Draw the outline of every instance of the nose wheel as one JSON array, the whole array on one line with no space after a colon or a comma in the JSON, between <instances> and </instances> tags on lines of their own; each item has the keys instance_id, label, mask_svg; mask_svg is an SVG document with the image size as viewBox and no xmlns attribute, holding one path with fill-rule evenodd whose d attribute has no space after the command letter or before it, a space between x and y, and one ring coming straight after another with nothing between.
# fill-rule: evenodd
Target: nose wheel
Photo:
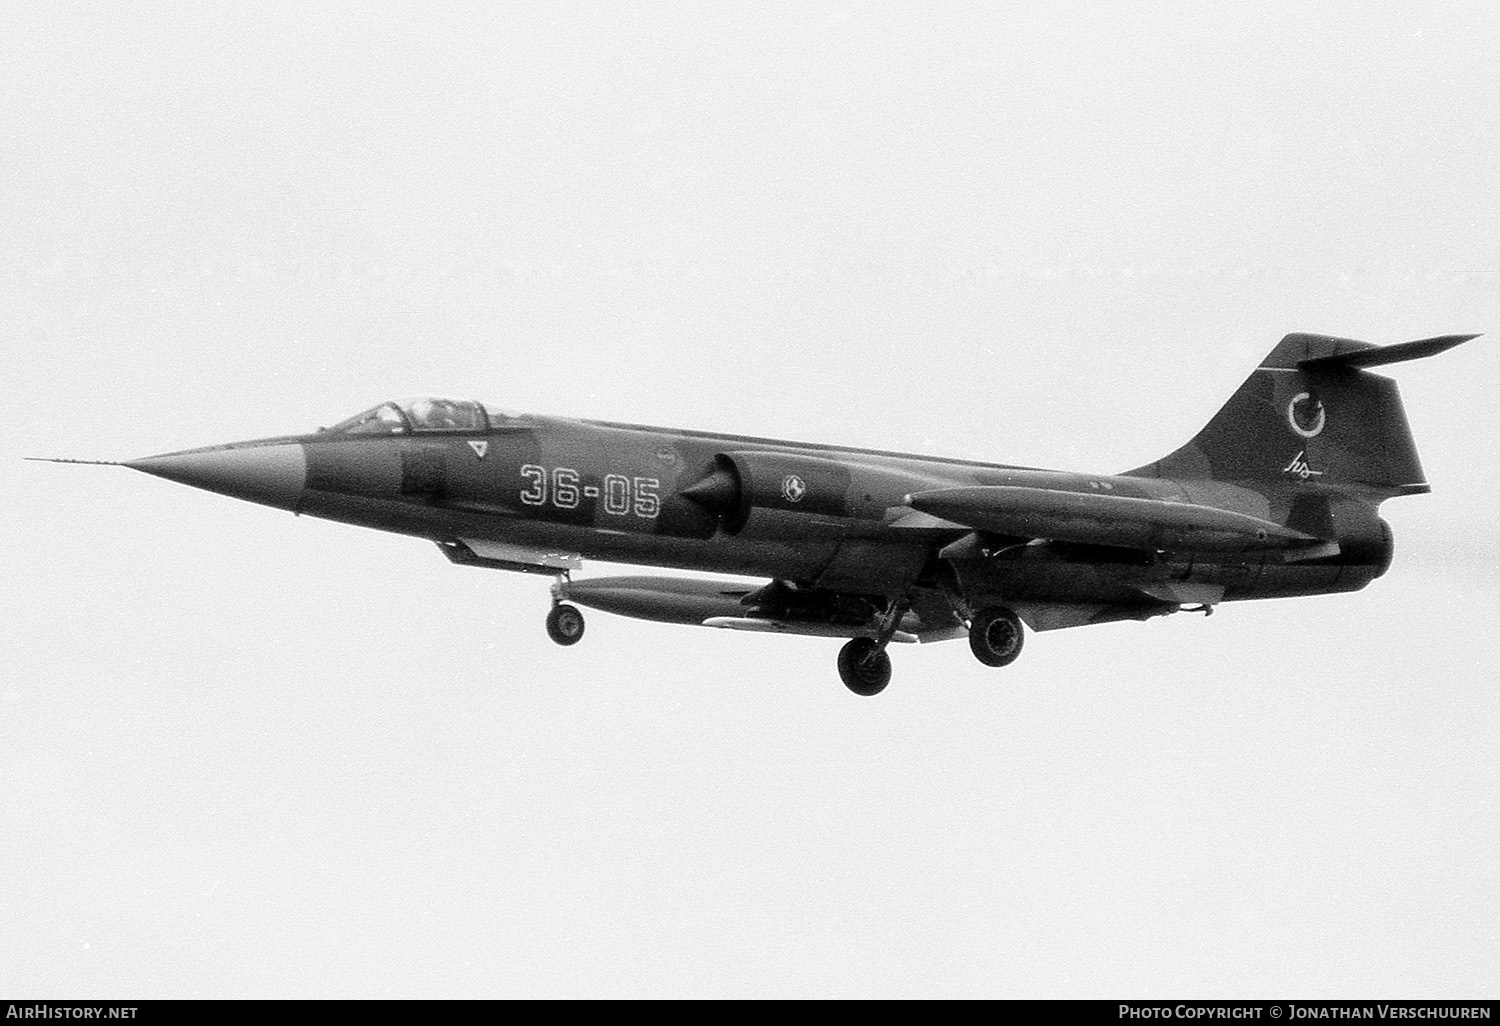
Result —
<instances>
[{"instance_id":1,"label":"nose wheel","mask_svg":"<svg viewBox=\"0 0 1500 1026\"><path fill-rule=\"evenodd\" d=\"M546 618L546 630L552 641L563 646L570 646L577 643L583 636L585 629L584 617L580 610L570 604L560 603L552 607Z\"/></svg>"}]
</instances>

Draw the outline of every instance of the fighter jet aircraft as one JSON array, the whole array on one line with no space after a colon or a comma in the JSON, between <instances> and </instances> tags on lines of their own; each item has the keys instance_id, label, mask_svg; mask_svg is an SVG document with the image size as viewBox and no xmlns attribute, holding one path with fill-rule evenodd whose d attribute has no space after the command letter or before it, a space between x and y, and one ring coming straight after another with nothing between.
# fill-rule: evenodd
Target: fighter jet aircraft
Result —
<instances>
[{"instance_id":1,"label":"fighter jet aircraft","mask_svg":"<svg viewBox=\"0 0 1500 1026\"><path fill-rule=\"evenodd\" d=\"M1456 335L1385 346L1323 335L1289 334L1279 343L1211 421L1187 444L1156 462L1118 474L1076 473L829 445L506 412L472 401L429 398L383 404L314 433L211 446L134 460L122 465L189 485L304 514L431 540L453 563L554 576L547 632L558 645L575 645L585 633L579 605L652 621L847 639L836 660L843 683L858 696L879 694L892 678L888 644L966 638L980 663L1001 668L1018 658L1025 632L1214 609L1219 602L1359 590L1386 571L1394 554L1391 530L1376 510L1389 497L1429 492L1394 382L1367 369L1440 353L1478 336ZM655 576L572 579L585 558L756 577L747 582Z\"/></svg>"}]
</instances>

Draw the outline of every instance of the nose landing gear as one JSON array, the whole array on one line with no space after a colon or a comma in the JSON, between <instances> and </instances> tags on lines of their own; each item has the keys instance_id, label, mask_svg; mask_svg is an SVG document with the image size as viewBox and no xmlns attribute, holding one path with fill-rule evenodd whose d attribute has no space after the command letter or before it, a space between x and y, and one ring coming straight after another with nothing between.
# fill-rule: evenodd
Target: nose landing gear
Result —
<instances>
[{"instance_id":1,"label":"nose landing gear","mask_svg":"<svg viewBox=\"0 0 1500 1026\"><path fill-rule=\"evenodd\" d=\"M552 589L553 597L553 605L546 618L545 624L548 635L557 645L568 646L576 644L583 636L586 627L583 615L578 608L562 601L563 591L568 579L566 574L560 574Z\"/></svg>"},{"instance_id":2,"label":"nose landing gear","mask_svg":"<svg viewBox=\"0 0 1500 1026\"><path fill-rule=\"evenodd\" d=\"M577 643L583 636L585 629L585 622L581 611L569 604L557 604L551 609L546 618L546 630L552 641L563 646L570 646Z\"/></svg>"}]
</instances>

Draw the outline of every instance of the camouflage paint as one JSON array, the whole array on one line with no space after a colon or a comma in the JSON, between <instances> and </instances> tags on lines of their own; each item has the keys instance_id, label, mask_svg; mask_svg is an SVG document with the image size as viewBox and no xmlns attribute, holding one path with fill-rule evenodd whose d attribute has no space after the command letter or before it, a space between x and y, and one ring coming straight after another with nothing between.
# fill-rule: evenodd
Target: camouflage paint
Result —
<instances>
[{"instance_id":1,"label":"camouflage paint","mask_svg":"<svg viewBox=\"0 0 1500 1026\"><path fill-rule=\"evenodd\" d=\"M382 434L320 433L171 454L211 462L266 445L300 447L306 474L296 512L431 539L462 563L462 539L490 541L628 563L751 575L783 583L761 595L757 615L803 614L829 622L872 621L900 597L911 603L902 629L951 631L972 608L1011 605L1037 629L1160 615L1190 604L1355 590L1385 571L1392 554L1391 532L1375 512L1381 500L1427 489L1395 385L1347 362L1390 362L1457 344L1447 340L1380 349L1352 340L1294 333L1280 343L1193 441L1153 464L1119 475L1090 475L761 438L558 418L494 416L483 429ZM1137 536L1101 519L1109 508L1137 510L1208 529L1269 522L1289 548L1243 546L1243 551L1183 551L1185 534L1155 533L1133 547L1118 540ZM1043 495L1031 519L985 517L984 496ZM693 619L696 593L661 585L654 616ZM639 605L628 585L616 584L606 601ZM1062 511L1080 516L1083 529L1060 530ZM925 514L915 496L937 496ZM735 605L719 594L716 609Z\"/></svg>"}]
</instances>

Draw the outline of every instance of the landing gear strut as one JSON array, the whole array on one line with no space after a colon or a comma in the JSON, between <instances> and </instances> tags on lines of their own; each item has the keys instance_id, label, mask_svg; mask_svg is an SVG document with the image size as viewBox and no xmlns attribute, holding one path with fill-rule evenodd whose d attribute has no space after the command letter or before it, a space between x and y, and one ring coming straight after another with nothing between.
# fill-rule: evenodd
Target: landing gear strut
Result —
<instances>
[{"instance_id":1,"label":"landing gear strut","mask_svg":"<svg viewBox=\"0 0 1500 1026\"><path fill-rule=\"evenodd\" d=\"M838 660L838 668L842 681L855 694L868 697L878 694L889 684L892 674L892 664L886 649L911 603L910 594L904 594L891 600L879 620L876 637L861 637L853 639L841 649Z\"/></svg>"},{"instance_id":2,"label":"landing gear strut","mask_svg":"<svg viewBox=\"0 0 1500 1026\"><path fill-rule=\"evenodd\" d=\"M563 601L566 596L566 588L570 580L569 573L565 570L558 574L551 589L553 605L545 620L547 634L557 645L570 646L581 640L585 630L584 616L578 608Z\"/></svg>"},{"instance_id":3,"label":"landing gear strut","mask_svg":"<svg viewBox=\"0 0 1500 1026\"><path fill-rule=\"evenodd\" d=\"M892 674L891 658L877 640L869 637L859 637L850 641L841 649L837 663L840 676L844 684L855 694L868 697L878 694L889 684Z\"/></svg>"},{"instance_id":4,"label":"landing gear strut","mask_svg":"<svg viewBox=\"0 0 1500 1026\"><path fill-rule=\"evenodd\" d=\"M560 603L553 606L546 618L546 627L548 635L555 643L565 646L576 644L583 636L585 629L585 622L581 611L572 605Z\"/></svg>"},{"instance_id":5,"label":"landing gear strut","mask_svg":"<svg viewBox=\"0 0 1500 1026\"><path fill-rule=\"evenodd\" d=\"M1024 640L1024 630L1021 622L1014 612L1005 607L997 606L983 609L975 613L969 627L969 640L972 652L980 662L993 667L1005 666L1014 661L1020 654Z\"/></svg>"}]
</instances>

